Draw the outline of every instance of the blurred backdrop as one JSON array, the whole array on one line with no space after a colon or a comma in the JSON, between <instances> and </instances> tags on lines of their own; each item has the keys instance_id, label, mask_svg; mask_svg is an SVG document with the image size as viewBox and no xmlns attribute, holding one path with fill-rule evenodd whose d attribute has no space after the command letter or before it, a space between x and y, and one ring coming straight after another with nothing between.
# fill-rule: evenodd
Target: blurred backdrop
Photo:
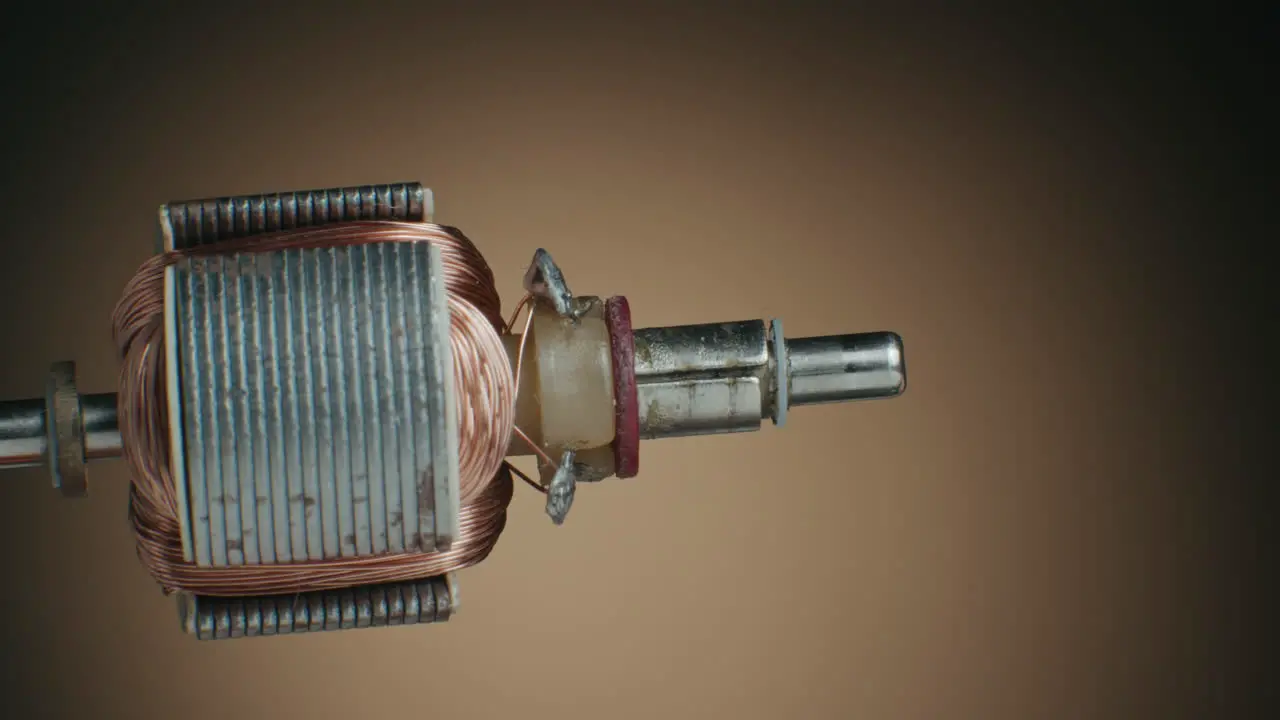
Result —
<instances>
[{"instance_id":1,"label":"blurred backdrop","mask_svg":"<svg viewBox=\"0 0 1280 720\"><path fill-rule=\"evenodd\" d=\"M246 3L42 7L3 28L3 254L0 258L0 398L38 396L49 361L76 359L84 392L112 390L115 367L108 313L128 277L153 249L156 206L191 197L419 179L435 190L439 220L463 228L485 252L510 304L534 247L550 248L579 293L629 295L638 326L782 316L792 336L888 329L904 336L911 383L899 400L798 410L783 431L645 444L640 478L583 489L566 527L552 528L536 495L518 488L506 531L491 559L463 575L464 611L444 626L200 644L179 633L176 612L137 563L126 518L128 476L119 461L93 465L88 501L62 502L38 468L0 476L0 650L6 657L4 717L203 718L367 717L518 718L1037 718L1238 717L1255 707L1249 662L1263 544L1253 522L1265 498L1245 480L1256 463L1260 299L1245 240L1275 238L1261 132L1275 118L1255 97L1275 89L1262 46L1275 41L1273 18L1232 29L1176 14L876 13L805 3Z\"/></svg>"}]
</instances>

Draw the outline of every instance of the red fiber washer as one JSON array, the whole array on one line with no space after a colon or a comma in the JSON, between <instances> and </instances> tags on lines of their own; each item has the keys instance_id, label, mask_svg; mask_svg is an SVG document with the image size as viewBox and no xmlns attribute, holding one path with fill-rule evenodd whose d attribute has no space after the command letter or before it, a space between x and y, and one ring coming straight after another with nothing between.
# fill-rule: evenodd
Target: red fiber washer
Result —
<instances>
[{"instance_id":1,"label":"red fiber washer","mask_svg":"<svg viewBox=\"0 0 1280 720\"><path fill-rule=\"evenodd\" d=\"M607 324L610 335L614 385L616 434L613 444L615 463L615 474L619 479L637 476L640 439L637 388L635 372L634 338L628 301L622 296L615 296L606 301L605 310Z\"/></svg>"}]
</instances>

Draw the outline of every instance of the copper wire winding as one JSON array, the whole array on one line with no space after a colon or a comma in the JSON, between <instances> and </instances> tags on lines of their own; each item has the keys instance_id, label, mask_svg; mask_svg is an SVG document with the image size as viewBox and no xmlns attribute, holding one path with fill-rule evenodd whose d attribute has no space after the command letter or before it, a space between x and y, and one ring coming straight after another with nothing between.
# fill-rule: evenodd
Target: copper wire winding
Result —
<instances>
[{"instance_id":1,"label":"copper wire winding","mask_svg":"<svg viewBox=\"0 0 1280 720\"><path fill-rule=\"evenodd\" d=\"M113 313L113 336L121 358L118 411L124 458L133 471L130 514L143 564L168 593L180 590L223 596L290 593L342 588L362 584L414 580L472 566L488 556L505 526L506 511L513 493L512 469L504 460L513 431L523 437L514 423L518 384L500 337L511 328L501 317L501 304L490 267L469 239L456 229L425 223L368 221L294 230L158 254L147 260L128 283ZM164 364L164 277L166 268L190 257L370 244L381 242L429 242L441 247L451 319L450 341L454 365L460 440L460 519L458 535L449 551L388 554L370 557L225 568L201 568L184 560L177 492L171 469ZM527 296L516 307L516 316L528 303ZM516 474L535 487L542 488L517 470Z\"/></svg>"}]
</instances>

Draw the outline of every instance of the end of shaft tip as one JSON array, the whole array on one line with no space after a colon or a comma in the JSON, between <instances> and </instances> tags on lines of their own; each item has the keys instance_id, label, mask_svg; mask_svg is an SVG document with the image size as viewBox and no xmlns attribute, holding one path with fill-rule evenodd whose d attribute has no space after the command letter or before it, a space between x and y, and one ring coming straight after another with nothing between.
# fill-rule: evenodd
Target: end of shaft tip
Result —
<instances>
[{"instance_id":1,"label":"end of shaft tip","mask_svg":"<svg viewBox=\"0 0 1280 720\"><path fill-rule=\"evenodd\" d=\"M870 399L884 399L896 397L905 392L907 381L904 342L896 332L874 332L792 339L788 340L790 387L790 406L797 406Z\"/></svg>"}]
</instances>

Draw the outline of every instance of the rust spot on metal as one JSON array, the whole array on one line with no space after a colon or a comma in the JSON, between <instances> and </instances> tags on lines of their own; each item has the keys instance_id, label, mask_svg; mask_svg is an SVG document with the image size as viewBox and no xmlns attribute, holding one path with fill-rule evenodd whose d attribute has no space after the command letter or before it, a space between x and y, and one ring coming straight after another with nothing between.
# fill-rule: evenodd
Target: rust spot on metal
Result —
<instances>
[{"instance_id":1,"label":"rust spot on metal","mask_svg":"<svg viewBox=\"0 0 1280 720\"><path fill-rule=\"evenodd\" d=\"M653 362L652 353L648 340L642 336L634 338L634 353L637 363L647 366L652 366Z\"/></svg>"},{"instance_id":2,"label":"rust spot on metal","mask_svg":"<svg viewBox=\"0 0 1280 720\"><path fill-rule=\"evenodd\" d=\"M417 488L419 499L420 507L431 511L435 510L434 468L429 467L419 472Z\"/></svg>"}]
</instances>

